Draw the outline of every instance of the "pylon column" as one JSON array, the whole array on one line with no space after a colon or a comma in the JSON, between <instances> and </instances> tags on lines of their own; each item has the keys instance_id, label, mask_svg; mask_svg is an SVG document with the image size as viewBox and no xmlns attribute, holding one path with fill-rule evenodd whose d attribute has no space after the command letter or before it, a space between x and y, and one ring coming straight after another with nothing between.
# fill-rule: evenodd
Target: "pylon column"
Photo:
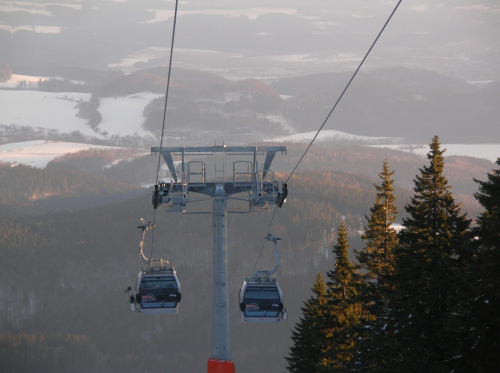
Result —
<instances>
[{"instance_id":1,"label":"pylon column","mask_svg":"<svg viewBox=\"0 0 500 373\"><path fill-rule=\"evenodd\" d=\"M213 200L213 230L214 234L213 273L213 291L212 314L212 338L211 359L208 360L207 373L235 373L234 364L231 360L230 331L229 324L228 287L227 241L227 197L225 193L223 183L217 183L215 186L215 194Z\"/></svg>"}]
</instances>

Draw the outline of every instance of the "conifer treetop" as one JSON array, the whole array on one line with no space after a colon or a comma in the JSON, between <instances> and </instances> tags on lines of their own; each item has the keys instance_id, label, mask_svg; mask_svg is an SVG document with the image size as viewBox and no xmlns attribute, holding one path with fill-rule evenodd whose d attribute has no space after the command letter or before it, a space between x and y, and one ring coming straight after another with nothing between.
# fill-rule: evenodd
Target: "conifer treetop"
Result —
<instances>
[{"instance_id":1,"label":"conifer treetop","mask_svg":"<svg viewBox=\"0 0 500 373\"><path fill-rule=\"evenodd\" d=\"M488 173L486 182L474 179L479 185L479 191L473 195L486 210L478 217L478 222L481 235L478 237L486 244L492 244L498 247L500 239L500 169L498 169ZM496 164L500 167L500 158L497 158Z\"/></svg>"},{"instance_id":2,"label":"conifer treetop","mask_svg":"<svg viewBox=\"0 0 500 373\"><path fill-rule=\"evenodd\" d=\"M327 284L331 292L332 289L341 290L342 297L347 297L348 290L351 286L352 278L353 278L354 266L349 262L348 253L349 246L347 236L347 228L343 219L339 228L337 242L334 246L333 251L336 257L336 262L333 271L329 271L327 275L330 280Z\"/></svg>"}]
</instances>

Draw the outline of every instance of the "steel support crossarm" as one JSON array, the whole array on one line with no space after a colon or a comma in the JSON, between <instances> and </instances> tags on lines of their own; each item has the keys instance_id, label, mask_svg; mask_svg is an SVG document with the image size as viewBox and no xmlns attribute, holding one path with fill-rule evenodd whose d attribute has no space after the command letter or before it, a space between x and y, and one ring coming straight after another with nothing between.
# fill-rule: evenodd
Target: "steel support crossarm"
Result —
<instances>
[{"instance_id":1,"label":"steel support crossarm","mask_svg":"<svg viewBox=\"0 0 500 373\"><path fill-rule=\"evenodd\" d=\"M256 152L259 154L263 154L270 151L277 152L286 153L286 146L229 146L224 145L220 146L213 146L191 147L151 147L151 153L165 152L178 153L178 154L182 153L186 154L187 153L194 155L199 154L207 154L223 152L224 153L236 153L234 154L245 153L250 154Z\"/></svg>"}]
</instances>

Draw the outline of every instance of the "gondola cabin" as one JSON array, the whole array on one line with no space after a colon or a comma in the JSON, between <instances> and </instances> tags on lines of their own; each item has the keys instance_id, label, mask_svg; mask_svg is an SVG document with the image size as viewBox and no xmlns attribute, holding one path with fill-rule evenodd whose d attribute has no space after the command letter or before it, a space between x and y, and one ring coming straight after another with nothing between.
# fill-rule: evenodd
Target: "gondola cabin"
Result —
<instances>
[{"instance_id":1,"label":"gondola cabin","mask_svg":"<svg viewBox=\"0 0 500 373\"><path fill-rule=\"evenodd\" d=\"M181 290L180 283L174 268L156 267L148 267L142 269L138 276L136 287L135 303L138 311L144 314L174 314L178 312L178 306L181 299Z\"/></svg>"},{"instance_id":2,"label":"gondola cabin","mask_svg":"<svg viewBox=\"0 0 500 373\"><path fill-rule=\"evenodd\" d=\"M240 290L239 300L243 323L271 323L278 322L283 316L283 298L281 290L275 278L252 278L245 281Z\"/></svg>"}]
</instances>

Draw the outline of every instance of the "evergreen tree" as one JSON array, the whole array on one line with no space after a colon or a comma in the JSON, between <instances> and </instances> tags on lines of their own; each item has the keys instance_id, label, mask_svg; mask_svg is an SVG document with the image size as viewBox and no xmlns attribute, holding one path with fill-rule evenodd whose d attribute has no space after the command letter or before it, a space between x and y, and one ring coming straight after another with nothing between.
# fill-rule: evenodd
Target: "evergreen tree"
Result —
<instances>
[{"instance_id":1,"label":"evergreen tree","mask_svg":"<svg viewBox=\"0 0 500 373\"><path fill-rule=\"evenodd\" d=\"M374 184L376 191L376 200L374 205L370 210L371 214L367 219L367 227L365 233L362 238L366 244L365 249L357 253L357 258L362 268L367 270L364 282L370 287L369 296L369 301L373 302L379 305L386 299L383 293L385 281L394 271L394 266L393 249L398 245L398 235L396 230L392 226L396 220L397 210L395 203L396 199L394 195L393 181L391 178L394 173L390 171L386 160L383 164L383 169L379 176L382 181L380 185Z\"/></svg>"},{"instance_id":2,"label":"evergreen tree","mask_svg":"<svg viewBox=\"0 0 500 373\"><path fill-rule=\"evenodd\" d=\"M435 372L452 370L460 351L460 323L457 305L463 284L463 274L459 265L459 255L467 244L467 231L471 222L460 212L460 208L455 202L447 181L443 174L444 164L443 150L440 149L439 137L435 136L430 146L431 149L427 156L431 164L422 168L415 180L415 194L405 208L410 216L403 220L404 229L400 233L400 244L395 251L395 275L393 279L396 287L394 295L390 301L391 315L385 347L396 354L390 360L395 366L389 370L415 372L428 371Z\"/></svg>"},{"instance_id":3,"label":"evergreen tree","mask_svg":"<svg viewBox=\"0 0 500 373\"><path fill-rule=\"evenodd\" d=\"M487 181L474 180L479 184L479 192L475 194L476 198L485 209L485 210L478 219L478 229L475 230L477 234L482 247L484 251L498 255L497 253L500 242L500 168L487 175L488 179ZM500 158L498 158L496 164L500 166Z\"/></svg>"},{"instance_id":4,"label":"evergreen tree","mask_svg":"<svg viewBox=\"0 0 500 373\"><path fill-rule=\"evenodd\" d=\"M354 356L356 346L355 344L359 334L358 327L364 320L365 314L362 305L358 302L357 293L359 286L359 276L354 265L350 263L348 256L348 251L349 247L347 237L347 231L344 221L342 221L338 234L337 242L333 249L336 256L336 261L334 269L328 272L327 292L328 298L327 309L325 321L326 347L324 353L323 368L322 372L342 372L349 371L349 365Z\"/></svg>"},{"instance_id":5,"label":"evergreen tree","mask_svg":"<svg viewBox=\"0 0 500 373\"><path fill-rule=\"evenodd\" d=\"M325 336L323 328L324 320L324 315L326 308L327 297L326 296L326 287L321 273L318 273L312 289L313 294L301 309L303 315L299 320L292 332L292 339L293 345L290 349L290 356L286 358L288 365L287 370L292 373L315 372L319 372L321 368L323 353L325 349Z\"/></svg>"},{"instance_id":6,"label":"evergreen tree","mask_svg":"<svg viewBox=\"0 0 500 373\"><path fill-rule=\"evenodd\" d=\"M473 242L474 261L470 271L468 271L469 279L473 292L467 305L467 316L471 324L469 329L472 331L470 351L467 357L467 363L473 366L476 372L491 372L497 370L500 365L500 237L500 168L488 174L488 181L475 180L479 185L479 191L474 196L486 210L477 219L478 226L472 231L476 238ZM500 166L500 157L495 163Z\"/></svg>"},{"instance_id":7,"label":"evergreen tree","mask_svg":"<svg viewBox=\"0 0 500 373\"><path fill-rule=\"evenodd\" d=\"M394 258L393 251L398 243L398 233L392 226L396 219L397 211L395 200L392 176L395 172L389 170L388 162L384 160L382 172L378 174L381 180L381 185L374 184L376 191L376 202L370 210L371 214L367 219L367 227L362 238L366 244L363 250L357 253L357 258L361 268L367 272L363 275L358 297L360 301L364 303L372 316L366 319L366 323L360 328L361 338L358 344L358 353L352 368L370 370L383 369L385 357L383 350L383 332L388 310L388 294L391 290L389 279L394 273Z\"/></svg>"}]
</instances>

